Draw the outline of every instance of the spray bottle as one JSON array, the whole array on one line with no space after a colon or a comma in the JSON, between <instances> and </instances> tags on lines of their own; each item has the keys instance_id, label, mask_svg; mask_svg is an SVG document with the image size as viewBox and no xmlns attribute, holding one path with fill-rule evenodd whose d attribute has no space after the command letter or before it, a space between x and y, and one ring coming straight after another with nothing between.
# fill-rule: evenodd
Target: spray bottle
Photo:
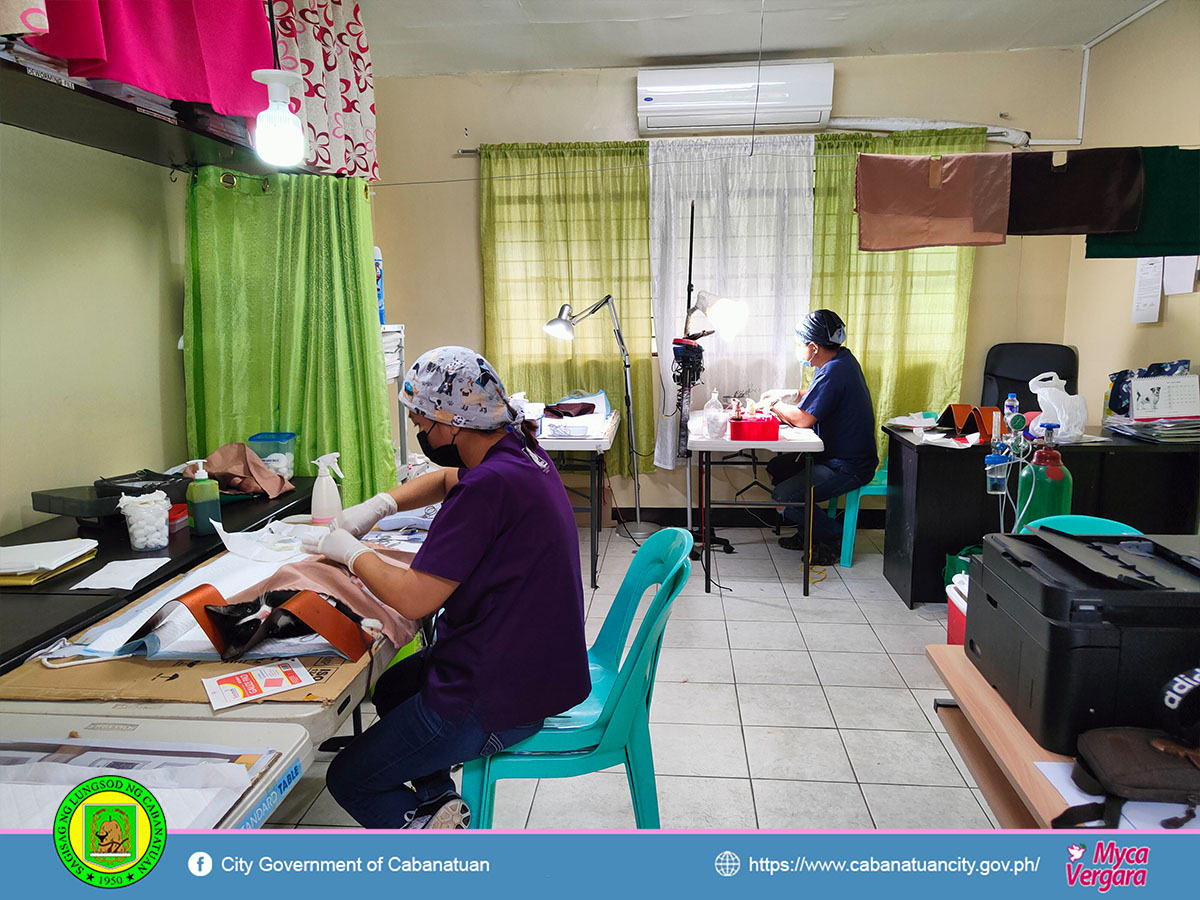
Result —
<instances>
[{"instance_id":1,"label":"spray bottle","mask_svg":"<svg viewBox=\"0 0 1200 900\"><path fill-rule=\"evenodd\" d=\"M193 480L186 490L186 497L188 512L188 524L194 534L203 535L216 533L212 522L221 522L219 487L215 480L210 479L204 468L205 459L195 459L187 464L196 463L198 467Z\"/></svg>"},{"instance_id":2,"label":"spray bottle","mask_svg":"<svg viewBox=\"0 0 1200 900\"><path fill-rule=\"evenodd\" d=\"M313 525L330 524L342 510L340 496L337 485L329 471L331 467L337 475L344 480L344 476L337 463L340 453L333 452L321 456L312 463L318 467L318 476L313 489L312 500L312 521Z\"/></svg>"}]
</instances>

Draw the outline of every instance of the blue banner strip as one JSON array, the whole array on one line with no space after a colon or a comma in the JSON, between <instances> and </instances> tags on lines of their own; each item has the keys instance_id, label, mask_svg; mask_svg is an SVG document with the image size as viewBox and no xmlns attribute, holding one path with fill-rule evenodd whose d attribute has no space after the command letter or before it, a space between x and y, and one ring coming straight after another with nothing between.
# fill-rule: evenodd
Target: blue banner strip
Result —
<instances>
[{"instance_id":1,"label":"blue banner strip","mask_svg":"<svg viewBox=\"0 0 1200 900\"><path fill-rule=\"evenodd\" d=\"M359 889L376 896L407 898L436 896L574 900L648 897L685 898L909 897L986 898L1197 896L1196 833L1062 832L1028 833L605 833L367 832L347 829L235 831L169 834L159 864L139 882L113 890L113 894L177 899L230 897L337 900ZM58 859L50 833L0 834L0 856L7 896L95 896L98 889L77 881Z\"/></svg>"}]
</instances>

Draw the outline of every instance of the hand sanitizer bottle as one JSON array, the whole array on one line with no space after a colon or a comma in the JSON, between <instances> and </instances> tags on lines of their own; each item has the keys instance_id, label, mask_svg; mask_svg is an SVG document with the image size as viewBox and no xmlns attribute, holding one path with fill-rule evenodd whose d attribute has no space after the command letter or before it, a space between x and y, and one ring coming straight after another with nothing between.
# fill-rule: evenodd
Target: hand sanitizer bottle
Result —
<instances>
[{"instance_id":1,"label":"hand sanitizer bottle","mask_svg":"<svg viewBox=\"0 0 1200 900\"><path fill-rule=\"evenodd\" d=\"M192 482L187 486L186 497L188 512L188 523L193 532L198 535L215 534L214 522L221 523L219 487L216 481L209 478L204 468L204 459L191 460L188 464L196 463L198 467Z\"/></svg>"},{"instance_id":2,"label":"hand sanitizer bottle","mask_svg":"<svg viewBox=\"0 0 1200 900\"><path fill-rule=\"evenodd\" d=\"M345 479L337 463L340 453L334 452L320 456L312 463L318 467L318 476L313 489L312 500L312 521L313 525L330 524L342 510L340 496L337 485L329 471L331 468L340 478Z\"/></svg>"}]
</instances>

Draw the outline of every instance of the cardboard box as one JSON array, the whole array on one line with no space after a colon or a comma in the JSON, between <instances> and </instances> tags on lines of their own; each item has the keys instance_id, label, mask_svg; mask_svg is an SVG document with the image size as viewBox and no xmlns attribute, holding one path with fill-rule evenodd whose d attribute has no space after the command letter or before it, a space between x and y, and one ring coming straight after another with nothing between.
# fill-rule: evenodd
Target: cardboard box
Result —
<instances>
[{"instance_id":1,"label":"cardboard box","mask_svg":"<svg viewBox=\"0 0 1200 900\"><path fill-rule=\"evenodd\" d=\"M0 677L0 699L74 701L129 701L209 703L201 680L246 668L248 664L243 661L228 662L172 660L154 661L134 657L100 662L60 669L49 669L34 659ZM326 705L333 703L367 665L369 655L354 663L336 655L300 658L317 683L268 697L260 702L312 702Z\"/></svg>"},{"instance_id":2,"label":"cardboard box","mask_svg":"<svg viewBox=\"0 0 1200 900\"><path fill-rule=\"evenodd\" d=\"M46 667L37 659L30 660L0 677L0 699L72 701L134 701L208 703L208 698L201 681L263 663L268 660L241 661L148 660L141 657L130 657L56 669ZM311 702L330 705L345 691L371 660L367 653L355 663L336 655L300 657L316 683L265 698L262 702ZM383 660L390 660L390 643L377 650ZM111 621L126 611L127 605L101 621ZM175 582L177 577L159 587L158 591ZM75 640L94 625L71 637ZM140 597L130 603L141 603L146 598Z\"/></svg>"}]
</instances>

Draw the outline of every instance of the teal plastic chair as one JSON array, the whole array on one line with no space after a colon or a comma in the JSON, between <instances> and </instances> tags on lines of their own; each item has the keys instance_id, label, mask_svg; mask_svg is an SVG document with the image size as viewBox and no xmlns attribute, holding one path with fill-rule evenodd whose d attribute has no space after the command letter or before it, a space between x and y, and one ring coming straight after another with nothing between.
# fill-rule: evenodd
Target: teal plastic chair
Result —
<instances>
[{"instance_id":1,"label":"teal plastic chair","mask_svg":"<svg viewBox=\"0 0 1200 900\"><path fill-rule=\"evenodd\" d=\"M845 494L845 508L840 566L846 568L852 568L854 545L861 496L885 496L887 492L887 459L868 484L853 490ZM839 498L835 497L829 501L828 512L830 518L836 518Z\"/></svg>"},{"instance_id":2,"label":"teal plastic chair","mask_svg":"<svg viewBox=\"0 0 1200 900\"><path fill-rule=\"evenodd\" d=\"M493 755L465 763L462 772L462 796L472 813L471 828L491 828L496 781L506 778L545 778L578 776L620 764L625 767L638 828L659 828L659 816L654 767L648 722L653 684L664 631L674 601L690 575L691 534L677 527L657 531L641 545L632 562L596 640L588 653L593 688L585 701L565 713L546 719L541 732ZM659 586L623 662L622 651L642 596L654 585Z\"/></svg>"},{"instance_id":3,"label":"teal plastic chair","mask_svg":"<svg viewBox=\"0 0 1200 900\"><path fill-rule=\"evenodd\" d=\"M1029 533L1036 527L1044 526L1073 535L1118 535L1141 536L1143 532L1123 523L1105 518L1082 515L1067 514L1044 517L1027 523L1023 528L1021 533Z\"/></svg>"}]
</instances>

